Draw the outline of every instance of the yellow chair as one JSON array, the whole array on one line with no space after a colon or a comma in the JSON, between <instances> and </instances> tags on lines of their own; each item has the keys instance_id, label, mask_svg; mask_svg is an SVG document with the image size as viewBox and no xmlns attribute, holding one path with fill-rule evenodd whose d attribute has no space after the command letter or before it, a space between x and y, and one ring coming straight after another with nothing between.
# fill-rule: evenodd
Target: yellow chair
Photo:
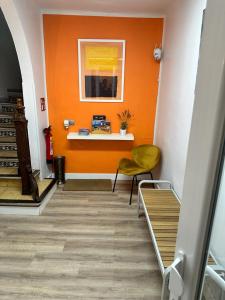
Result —
<instances>
[{"instance_id":1,"label":"yellow chair","mask_svg":"<svg viewBox=\"0 0 225 300\"><path fill-rule=\"evenodd\" d=\"M158 163L160 159L160 150L157 146L153 145L141 145L132 149L131 153L132 155L132 159L130 159L124 158L120 160L115 179L113 189L114 193L115 189L118 173L125 174L123 175L133 176L129 204L131 205L133 190L134 179L136 179L136 183L137 181L137 176L143 174L150 174L152 181L153 179L152 170Z\"/></svg>"}]
</instances>

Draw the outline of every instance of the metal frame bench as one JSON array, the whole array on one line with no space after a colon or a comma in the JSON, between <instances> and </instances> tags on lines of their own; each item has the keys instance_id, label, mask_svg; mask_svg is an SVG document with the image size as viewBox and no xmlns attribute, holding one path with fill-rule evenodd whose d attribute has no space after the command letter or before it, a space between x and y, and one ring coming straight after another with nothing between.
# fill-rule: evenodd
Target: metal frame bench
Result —
<instances>
[{"instance_id":1,"label":"metal frame bench","mask_svg":"<svg viewBox=\"0 0 225 300\"><path fill-rule=\"evenodd\" d=\"M179 261L174 261L174 257L175 251L180 209L180 201L171 184L169 181L161 180L144 180L139 183L138 190L138 201L137 205L138 209L138 216L140 216L140 210L142 205L144 212L157 258L161 273L163 277L162 299L167 298L169 279L169 273ZM158 188L145 187L146 184L152 184Z\"/></svg>"},{"instance_id":2,"label":"metal frame bench","mask_svg":"<svg viewBox=\"0 0 225 300\"><path fill-rule=\"evenodd\" d=\"M159 265L162 275L164 274L165 269L171 265L174 259L175 250L178 224L180 211L180 201L178 197L173 189L172 185L169 181L155 180L144 180L139 183L138 194L138 215L140 215L140 208L142 204L144 211L145 215L151 236L152 240L156 253ZM157 185L158 189L144 187L145 184L152 184Z\"/></svg>"},{"instance_id":3,"label":"metal frame bench","mask_svg":"<svg viewBox=\"0 0 225 300\"><path fill-rule=\"evenodd\" d=\"M144 211L151 237L158 261L161 273L163 277L162 299L168 299L168 294L169 276L170 272L179 262L179 258L174 261L174 257L176 248L176 242L180 210L180 201L170 182L162 180L144 180L139 183L138 192L138 216L140 216L140 210L142 205ZM210 251L206 273L209 276L225 291L225 284L224 282L217 273L219 265ZM151 184L157 187L157 188L146 187L145 184Z\"/></svg>"}]
</instances>

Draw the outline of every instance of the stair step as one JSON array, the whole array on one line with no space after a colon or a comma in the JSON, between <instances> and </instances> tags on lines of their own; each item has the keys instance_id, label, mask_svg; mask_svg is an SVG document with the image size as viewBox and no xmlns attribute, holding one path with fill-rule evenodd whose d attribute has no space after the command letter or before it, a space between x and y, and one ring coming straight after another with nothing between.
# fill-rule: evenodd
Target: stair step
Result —
<instances>
[{"instance_id":1,"label":"stair step","mask_svg":"<svg viewBox=\"0 0 225 300\"><path fill-rule=\"evenodd\" d=\"M9 177L17 177L18 179L18 168L14 168L0 167L0 177L8 178Z\"/></svg>"},{"instance_id":2,"label":"stair step","mask_svg":"<svg viewBox=\"0 0 225 300\"><path fill-rule=\"evenodd\" d=\"M23 99L23 94L21 89L7 89L7 97L6 94L4 96L0 97L0 103L15 103L16 105L18 97Z\"/></svg>"},{"instance_id":3,"label":"stair step","mask_svg":"<svg viewBox=\"0 0 225 300\"><path fill-rule=\"evenodd\" d=\"M9 101L7 97L0 97L0 103L9 103Z\"/></svg>"},{"instance_id":4,"label":"stair step","mask_svg":"<svg viewBox=\"0 0 225 300\"><path fill-rule=\"evenodd\" d=\"M17 155L17 151L0 151L0 162L2 158L15 158L19 155Z\"/></svg>"},{"instance_id":5,"label":"stair step","mask_svg":"<svg viewBox=\"0 0 225 300\"><path fill-rule=\"evenodd\" d=\"M40 202L34 202L31 195L21 195L21 191L20 187L15 186L1 187L0 185L0 206L4 206L8 209L13 206L13 207L17 206L17 210L21 207L22 211L23 209L22 213L24 216L24 206L25 208L29 207L30 209L33 207L37 207L41 205L42 201L46 199L46 196L55 185L55 180L53 179L42 179L44 180L38 182L38 185L40 197ZM14 210L15 208L13 208L13 212ZM36 216L36 212L35 210L35 214Z\"/></svg>"},{"instance_id":6,"label":"stair step","mask_svg":"<svg viewBox=\"0 0 225 300\"><path fill-rule=\"evenodd\" d=\"M0 126L3 127L14 127L14 116L12 115L0 114Z\"/></svg>"},{"instance_id":7,"label":"stair step","mask_svg":"<svg viewBox=\"0 0 225 300\"><path fill-rule=\"evenodd\" d=\"M21 178L19 177L10 178L0 177L0 187L19 187L21 191L22 186L21 183Z\"/></svg>"},{"instance_id":8,"label":"stair step","mask_svg":"<svg viewBox=\"0 0 225 300\"><path fill-rule=\"evenodd\" d=\"M15 128L6 128L0 127L0 142L15 142L16 140L16 132Z\"/></svg>"},{"instance_id":9,"label":"stair step","mask_svg":"<svg viewBox=\"0 0 225 300\"><path fill-rule=\"evenodd\" d=\"M0 151L17 151L17 144L15 143L5 143L0 141Z\"/></svg>"},{"instance_id":10,"label":"stair step","mask_svg":"<svg viewBox=\"0 0 225 300\"><path fill-rule=\"evenodd\" d=\"M0 151L0 162L2 158L15 158L19 155L17 155L17 151Z\"/></svg>"},{"instance_id":11,"label":"stair step","mask_svg":"<svg viewBox=\"0 0 225 300\"><path fill-rule=\"evenodd\" d=\"M14 158L3 158L1 159L0 160L0 167L7 168L18 168L18 167L19 162L18 159Z\"/></svg>"},{"instance_id":12,"label":"stair step","mask_svg":"<svg viewBox=\"0 0 225 300\"><path fill-rule=\"evenodd\" d=\"M5 179L8 182L10 182L10 180L14 181L15 180L21 180L21 178L22 177L18 176L18 168L0 168L0 183L1 187L3 183L2 183ZM40 172L40 170L33 170L33 172L32 173L38 183L39 180Z\"/></svg>"},{"instance_id":13,"label":"stair step","mask_svg":"<svg viewBox=\"0 0 225 300\"><path fill-rule=\"evenodd\" d=\"M9 96L8 101L10 103L16 104L17 103L17 99L22 97L18 96Z\"/></svg>"},{"instance_id":14,"label":"stair step","mask_svg":"<svg viewBox=\"0 0 225 300\"><path fill-rule=\"evenodd\" d=\"M12 102L15 103L17 102L17 98L23 98L23 94L21 89L7 89L8 99L7 103L8 102Z\"/></svg>"},{"instance_id":15,"label":"stair step","mask_svg":"<svg viewBox=\"0 0 225 300\"><path fill-rule=\"evenodd\" d=\"M21 88L17 89L19 88L8 88L7 91L8 95L21 95L22 97L22 89Z\"/></svg>"},{"instance_id":16,"label":"stair step","mask_svg":"<svg viewBox=\"0 0 225 300\"><path fill-rule=\"evenodd\" d=\"M0 140L0 160L1 162L1 158L13 158L17 157L17 147L16 143L2 143Z\"/></svg>"},{"instance_id":17,"label":"stair step","mask_svg":"<svg viewBox=\"0 0 225 300\"><path fill-rule=\"evenodd\" d=\"M0 113L3 114L10 114L15 112L16 104L14 103L0 103Z\"/></svg>"},{"instance_id":18,"label":"stair step","mask_svg":"<svg viewBox=\"0 0 225 300\"><path fill-rule=\"evenodd\" d=\"M16 137L9 137L5 136L7 137L1 137L0 135L0 143L4 142L5 144L5 142L10 143L15 142L16 141Z\"/></svg>"},{"instance_id":19,"label":"stair step","mask_svg":"<svg viewBox=\"0 0 225 300\"><path fill-rule=\"evenodd\" d=\"M0 118L5 119L13 119L13 115L5 113L1 114L0 113Z\"/></svg>"}]
</instances>

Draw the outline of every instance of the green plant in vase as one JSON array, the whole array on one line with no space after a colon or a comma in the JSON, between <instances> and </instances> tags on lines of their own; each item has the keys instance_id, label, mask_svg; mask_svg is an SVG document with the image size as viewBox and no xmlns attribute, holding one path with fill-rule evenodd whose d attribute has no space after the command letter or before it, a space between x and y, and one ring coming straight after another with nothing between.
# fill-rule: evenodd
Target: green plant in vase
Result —
<instances>
[{"instance_id":1,"label":"green plant in vase","mask_svg":"<svg viewBox=\"0 0 225 300\"><path fill-rule=\"evenodd\" d=\"M132 116L129 110L125 110L122 112L117 114L118 117L120 122L120 134L122 135L126 135L126 133L128 126L130 119L131 121Z\"/></svg>"}]
</instances>

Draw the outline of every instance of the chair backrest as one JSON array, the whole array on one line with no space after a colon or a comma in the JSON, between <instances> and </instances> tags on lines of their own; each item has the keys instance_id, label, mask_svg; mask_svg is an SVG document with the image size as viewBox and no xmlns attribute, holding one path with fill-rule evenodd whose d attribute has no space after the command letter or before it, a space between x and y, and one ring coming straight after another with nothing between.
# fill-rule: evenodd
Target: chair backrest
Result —
<instances>
[{"instance_id":1,"label":"chair backrest","mask_svg":"<svg viewBox=\"0 0 225 300\"><path fill-rule=\"evenodd\" d=\"M160 159L160 150L157 146L153 145L145 144L146 145L141 145L136 147L132 149L132 159L140 166L148 171L152 170L158 163Z\"/></svg>"}]
</instances>

